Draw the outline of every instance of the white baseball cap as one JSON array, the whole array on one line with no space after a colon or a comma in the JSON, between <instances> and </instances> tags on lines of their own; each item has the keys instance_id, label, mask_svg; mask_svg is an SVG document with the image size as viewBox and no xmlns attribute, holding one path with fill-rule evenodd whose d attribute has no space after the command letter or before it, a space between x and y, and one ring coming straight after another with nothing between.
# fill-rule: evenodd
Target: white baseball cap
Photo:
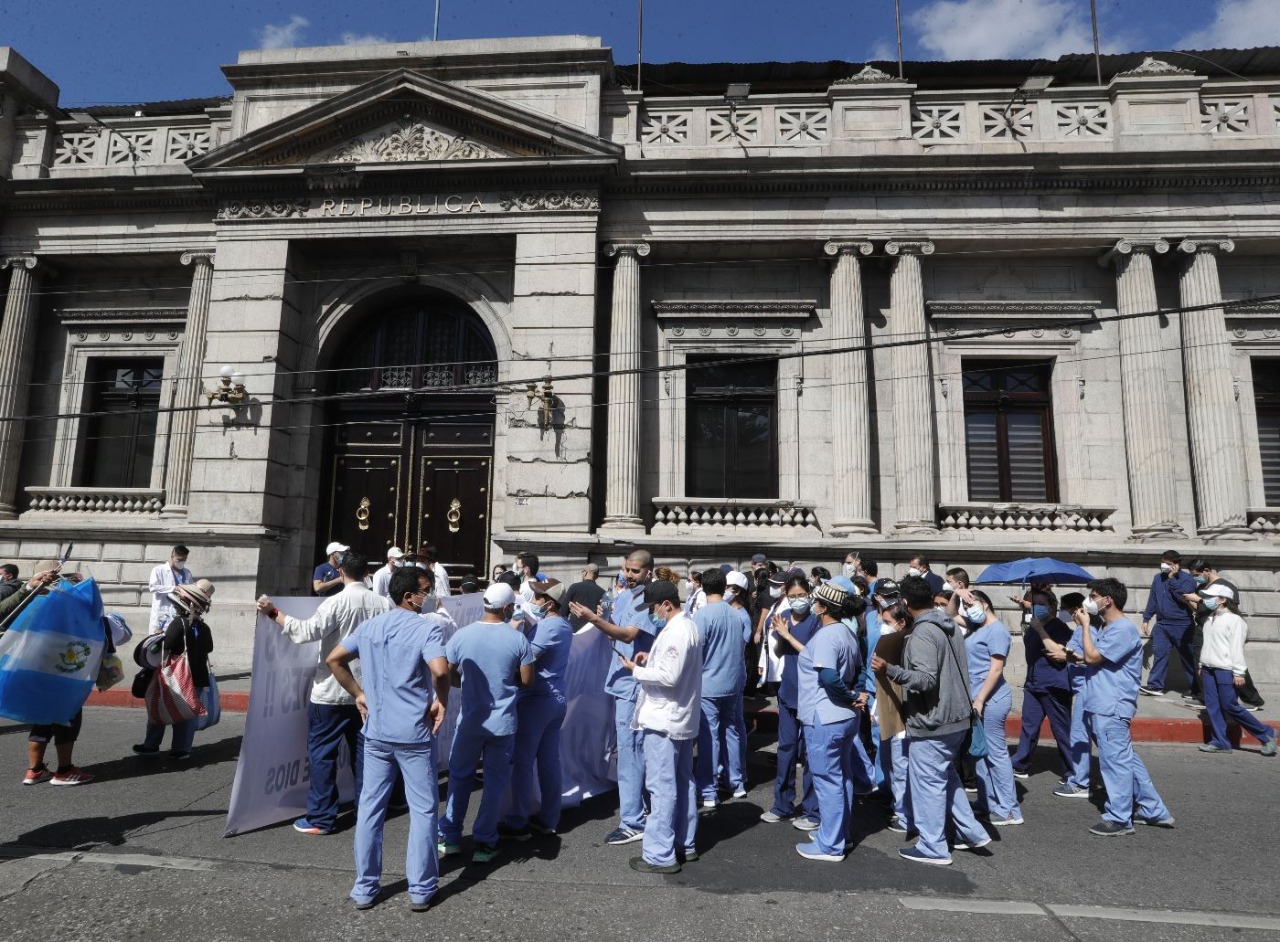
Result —
<instances>
[{"instance_id":1,"label":"white baseball cap","mask_svg":"<svg viewBox=\"0 0 1280 942\"><path fill-rule=\"evenodd\" d=\"M517 599L514 591L509 585L500 582L490 585L483 594L483 605L490 609L501 609L516 603Z\"/></svg>"},{"instance_id":2,"label":"white baseball cap","mask_svg":"<svg viewBox=\"0 0 1280 942\"><path fill-rule=\"evenodd\" d=\"M726 581L728 585L736 587L740 589L749 589L749 582L747 576L743 573L737 570L729 572L726 576Z\"/></svg>"},{"instance_id":3,"label":"white baseball cap","mask_svg":"<svg viewBox=\"0 0 1280 942\"><path fill-rule=\"evenodd\" d=\"M348 551L350 547L337 541L329 543L326 549L326 556L334 554Z\"/></svg>"},{"instance_id":4,"label":"white baseball cap","mask_svg":"<svg viewBox=\"0 0 1280 942\"><path fill-rule=\"evenodd\" d=\"M398 547L393 547L387 550L386 557L388 559L401 559L404 555L403 551Z\"/></svg>"},{"instance_id":5,"label":"white baseball cap","mask_svg":"<svg viewBox=\"0 0 1280 942\"><path fill-rule=\"evenodd\" d=\"M1201 597L1215 597L1231 601L1235 601L1235 594L1230 587L1221 583L1217 583L1208 586L1198 592Z\"/></svg>"}]
</instances>

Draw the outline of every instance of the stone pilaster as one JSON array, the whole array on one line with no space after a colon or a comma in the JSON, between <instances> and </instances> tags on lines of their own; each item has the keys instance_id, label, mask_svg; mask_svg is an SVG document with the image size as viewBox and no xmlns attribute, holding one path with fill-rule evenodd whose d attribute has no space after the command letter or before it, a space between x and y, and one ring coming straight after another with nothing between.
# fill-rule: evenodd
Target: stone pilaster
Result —
<instances>
[{"instance_id":1,"label":"stone pilaster","mask_svg":"<svg viewBox=\"0 0 1280 942\"><path fill-rule=\"evenodd\" d=\"M895 240L886 244L886 252L896 260L890 283L890 340L894 342L908 341L892 349L892 376L896 506L895 533L920 537L937 535L934 459L937 447L930 381L931 371L920 257L934 253L933 242Z\"/></svg>"},{"instance_id":2,"label":"stone pilaster","mask_svg":"<svg viewBox=\"0 0 1280 942\"><path fill-rule=\"evenodd\" d=\"M1234 392L1230 348L1223 309L1219 306L1181 313L1190 447L1198 513L1198 530L1201 537L1223 539L1251 539L1246 518L1247 498L1242 436ZM1216 304L1222 301L1217 255L1234 251L1234 243L1228 239L1197 240L1187 239L1178 244L1178 252L1186 256L1180 279L1180 302L1185 308Z\"/></svg>"},{"instance_id":3,"label":"stone pilaster","mask_svg":"<svg viewBox=\"0 0 1280 942\"><path fill-rule=\"evenodd\" d=\"M1183 534L1178 519L1169 413L1166 402L1171 390L1164 374L1160 318L1153 316L1123 318L1118 324L1125 444L1129 475L1133 538L1144 540ZM1117 305L1119 315L1135 315L1159 310L1151 258L1169 252L1169 244L1163 240L1144 242L1122 240L1102 258L1102 264L1113 263L1116 267Z\"/></svg>"},{"instance_id":4,"label":"stone pilaster","mask_svg":"<svg viewBox=\"0 0 1280 942\"><path fill-rule=\"evenodd\" d=\"M18 475L29 396L29 387L37 328L36 317L38 302L35 292L38 260L35 255L18 255L0 259L0 269L8 268L12 270L3 317L0 327L0 518L11 518L16 515Z\"/></svg>"},{"instance_id":5,"label":"stone pilaster","mask_svg":"<svg viewBox=\"0 0 1280 942\"><path fill-rule=\"evenodd\" d=\"M868 388L868 353L863 349L833 354L831 358L831 418L833 466L838 472L832 475L834 515L831 531L835 535L877 532L871 516L870 410ZM824 252L834 258L830 284L830 334L836 347L864 347L866 342L865 314L859 257L871 254L873 245L865 241L832 241L825 244Z\"/></svg>"},{"instance_id":6,"label":"stone pilaster","mask_svg":"<svg viewBox=\"0 0 1280 942\"><path fill-rule=\"evenodd\" d=\"M202 392L202 372L205 356L207 327L213 277L213 254L209 252L190 252L182 255L181 264L193 266L193 278L188 306L184 338L174 388L172 420L170 424L168 456L165 477L165 515L185 516L190 486L191 464L199 413L196 409Z\"/></svg>"},{"instance_id":7,"label":"stone pilaster","mask_svg":"<svg viewBox=\"0 0 1280 942\"><path fill-rule=\"evenodd\" d=\"M608 424L607 430L606 501L603 528L644 532L639 503L639 469L641 402L641 378L638 372L622 373L641 367L641 336L640 259L650 254L650 245L644 242L620 242L606 245L606 254L617 258L612 287Z\"/></svg>"}]
</instances>

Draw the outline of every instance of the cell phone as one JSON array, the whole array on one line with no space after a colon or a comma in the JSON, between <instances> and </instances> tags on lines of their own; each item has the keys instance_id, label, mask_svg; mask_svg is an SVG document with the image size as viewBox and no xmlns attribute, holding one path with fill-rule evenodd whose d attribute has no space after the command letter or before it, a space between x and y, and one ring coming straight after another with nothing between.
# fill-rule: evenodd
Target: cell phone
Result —
<instances>
[{"instance_id":1,"label":"cell phone","mask_svg":"<svg viewBox=\"0 0 1280 942\"><path fill-rule=\"evenodd\" d=\"M617 644L614 643L611 645L613 650L618 656L629 659L628 655L619 649Z\"/></svg>"}]
</instances>

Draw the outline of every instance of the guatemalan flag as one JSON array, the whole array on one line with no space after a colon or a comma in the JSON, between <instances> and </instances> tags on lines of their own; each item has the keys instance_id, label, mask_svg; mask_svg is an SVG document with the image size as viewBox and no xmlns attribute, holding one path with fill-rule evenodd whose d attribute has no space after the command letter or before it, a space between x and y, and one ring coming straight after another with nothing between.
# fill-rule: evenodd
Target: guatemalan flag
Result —
<instances>
[{"instance_id":1,"label":"guatemalan flag","mask_svg":"<svg viewBox=\"0 0 1280 942\"><path fill-rule=\"evenodd\" d=\"M95 580L86 579L76 584L63 579L42 595L28 602L0 639L0 715L25 724L67 724L86 701L96 679L104 649L103 604Z\"/></svg>"}]
</instances>

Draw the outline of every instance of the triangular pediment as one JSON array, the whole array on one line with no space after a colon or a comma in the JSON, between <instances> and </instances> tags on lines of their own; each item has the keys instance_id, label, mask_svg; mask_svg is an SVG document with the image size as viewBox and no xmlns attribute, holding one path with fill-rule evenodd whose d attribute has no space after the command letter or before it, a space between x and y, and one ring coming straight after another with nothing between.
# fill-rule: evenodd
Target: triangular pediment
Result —
<instances>
[{"instance_id":1,"label":"triangular pediment","mask_svg":"<svg viewBox=\"0 0 1280 942\"><path fill-rule=\"evenodd\" d=\"M621 157L621 147L538 113L484 93L454 86L405 69L382 77L254 131L187 164L198 177L276 168L307 168L433 164L457 165L460 161L482 166L491 162L509 167L512 161L548 163L613 162Z\"/></svg>"}]
</instances>

